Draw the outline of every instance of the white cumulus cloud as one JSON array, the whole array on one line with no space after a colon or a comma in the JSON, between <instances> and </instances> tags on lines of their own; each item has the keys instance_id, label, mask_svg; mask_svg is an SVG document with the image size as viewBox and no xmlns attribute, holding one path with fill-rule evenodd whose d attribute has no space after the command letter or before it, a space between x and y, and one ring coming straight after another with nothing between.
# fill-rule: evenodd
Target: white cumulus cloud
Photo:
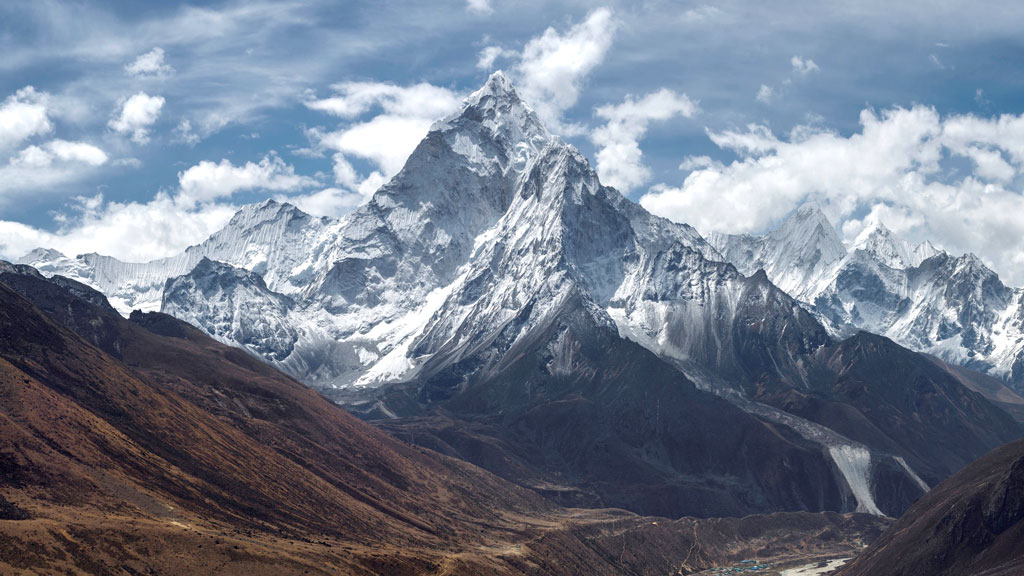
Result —
<instances>
[{"instance_id":1,"label":"white cumulus cloud","mask_svg":"<svg viewBox=\"0 0 1024 576\"><path fill-rule=\"evenodd\" d=\"M860 131L847 136L812 127L792 132L800 137L780 138L764 126L752 125L744 131L708 132L715 145L738 154L740 158L728 164L710 163L694 168L680 186L657 185L641 199L641 204L656 214L695 225L700 231L759 232L774 224L805 201L817 201L851 241L870 221L880 219L889 227L917 241L928 239L955 253L974 252L1013 284L1024 284L1024 198L1018 184L1024 175L1024 116L1005 115L988 119L972 115L941 116L931 107L917 106L876 112L867 109L860 114Z\"/></svg>"},{"instance_id":2,"label":"white cumulus cloud","mask_svg":"<svg viewBox=\"0 0 1024 576\"><path fill-rule=\"evenodd\" d=\"M124 100L121 104L120 111L108 124L110 128L119 133L129 135L134 142L142 144L148 142L149 136L149 129L159 118L165 99L160 96L151 96L142 91Z\"/></svg>"},{"instance_id":3,"label":"white cumulus cloud","mask_svg":"<svg viewBox=\"0 0 1024 576\"><path fill-rule=\"evenodd\" d=\"M439 118L457 109L462 98L451 90L426 83L404 86L378 82L346 82L332 85L335 95L324 99L306 101L306 106L312 109L325 112L344 119L349 119L362 115L378 105L384 113L394 115Z\"/></svg>"},{"instance_id":4,"label":"white cumulus cloud","mask_svg":"<svg viewBox=\"0 0 1024 576\"><path fill-rule=\"evenodd\" d=\"M328 98L308 101L306 106L338 117L346 121L336 130L328 132L314 130L309 132L315 146L333 153L335 182L366 198L388 179L399 171L411 153L427 133L433 122L458 110L462 100L461 95L451 90L426 83L405 86L376 82L349 82L333 85L334 95ZM369 161L375 167L366 176L360 175L352 164L349 158L358 158Z\"/></svg>"},{"instance_id":5,"label":"white cumulus cloud","mask_svg":"<svg viewBox=\"0 0 1024 576\"><path fill-rule=\"evenodd\" d=\"M48 97L46 93L38 92L31 86L27 86L8 96L0 106L0 150L16 146L30 137L48 133L53 130L53 126L49 119L47 105Z\"/></svg>"},{"instance_id":6,"label":"white cumulus cloud","mask_svg":"<svg viewBox=\"0 0 1024 576\"><path fill-rule=\"evenodd\" d=\"M663 121L677 116L692 117L698 110L698 104L683 94L663 88L638 100L628 95L621 104L598 107L596 111L598 117L607 122L592 133L591 139L598 148L597 157L597 170L603 183L614 187L625 193L647 182L650 177L650 169L644 165L639 142L646 132L650 121Z\"/></svg>"},{"instance_id":7,"label":"white cumulus cloud","mask_svg":"<svg viewBox=\"0 0 1024 576\"><path fill-rule=\"evenodd\" d=\"M280 195L275 198L279 201L291 203L306 213L316 216L340 217L363 203L365 197L342 188L331 187L307 194L291 195Z\"/></svg>"},{"instance_id":8,"label":"white cumulus cloud","mask_svg":"<svg viewBox=\"0 0 1024 576\"><path fill-rule=\"evenodd\" d=\"M165 76L174 73L174 68L165 63L165 53L163 49L159 47L155 47L150 51L139 56L131 63L124 65L125 72L131 76Z\"/></svg>"},{"instance_id":9,"label":"white cumulus cloud","mask_svg":"<svg viewBox=\"0 0 1024 576\"><path fill-rule=\"evenodd\" d=\"M56 139L39 145L30 145L9 158L6 165L0 165L0 205L30 193L45 192L57 192L59 187L84 177L108 162L108 156L103 150L91 144Z\"/></svg>"},{"instance_id":10,"label":"white cumulus cloud","mask_svg":"<svg viewBox=\"0 0 1024 576\"><path fill-rule=\"evenodd\" d=\"M577 102L583 82L593 69L602 63L611 45L618 24L609 8L600 8L590 13L584 21L571 27L564 35L553 28L548 28L541 36L531 39L525 46L515 72L520 92L525 100L530 103L549 128L567 135L578 134L582 128L561 123L562 114Z\"/></svg>"},{"instance_id":11,"label":"white cumulus cloud","mask_svg":"<svg viewBox=\"0 0 1024 576\"><path fill-rule=\"evenodd\" d=\"M316 181L306 176L296 174L293 167L283 162L278 156L271 154L263 158L259 163L247 162L243 165L236 166L225 158L219 162L203 161L178 174L180 192L177 198L185 207L222 198L229 197L236 192L253 190L284 191L296 191L316 185Z\"/></svg>"},{"instance_id":12,"label":"white cumulus cloud","mask_svg":"<svg viewBox=\"0 0 1024 576\"><path fill-rule=\"evenodd\" d=\"M165 193L160 193L149 202L106 202L101 195L79 199L70 214L62 214L58 220L62 225L53 232L16 222L0 220L0 258L11 260L18 258L37 247L50 247L69 255L91 252L114 256L126 261L142 262L175 254L194 244L201 242L227 223L238 208L224 204L207 204L194 207L183 206Z\"/></svg>"},{"instance_id":13,"label":"white cumulus cloud","mask_svg":"<svg viewBox=\"0 0 1024 576\"><path fill-rule=\"evenodd\" d=\"M81 162L93 166L98 166L107 162L108 158L104 151L93 145L82 142L73 142L57 139L40 146L33 145L22 150L9 161L12 166L22 166L39 168L50 167L55 161L74 162Z\"/></svg>"}]
</instances>

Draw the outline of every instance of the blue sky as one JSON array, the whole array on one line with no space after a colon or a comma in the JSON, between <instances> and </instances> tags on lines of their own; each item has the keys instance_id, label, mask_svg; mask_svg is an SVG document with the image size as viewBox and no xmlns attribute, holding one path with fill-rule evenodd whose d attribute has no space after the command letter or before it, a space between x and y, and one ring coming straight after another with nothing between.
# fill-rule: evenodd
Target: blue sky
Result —
<instances>
[{"instance_id":1,"label":"blue sky","mask_svg":"<svg viewBox=\"0 0 1024 576\"><path fill-rule=\"evenodd\" d=\"M1024 284L1024 208L1020 175L1024 161L1024 39L1024 4L989 1L983 9L966 2L507 2L500 0L429 2L344 2L104 3L13 0L0 8L0 256L13 259L38 244L73 253L96 251L134 260L166 256L202 239L224 223L238 205L268 197L290 199L311 212L337 216L356 206L395 171L435 117L451 111L495 69L505 69L551 128L582 149L608 182L655 212L708 231L757 232L773 225L804 201L819 202L849 242L876 220L914 241L929 239L954 252L974 251L1005 277Z\"/></svg>"}]
</instances>

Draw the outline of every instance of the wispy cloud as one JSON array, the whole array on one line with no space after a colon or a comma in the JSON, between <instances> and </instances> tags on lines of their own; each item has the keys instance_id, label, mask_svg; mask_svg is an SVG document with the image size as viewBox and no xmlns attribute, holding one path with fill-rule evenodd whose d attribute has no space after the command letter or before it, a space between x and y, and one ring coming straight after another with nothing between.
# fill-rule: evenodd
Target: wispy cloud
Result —
<instances>
[{"instance_id":1,"label":"wispy cloud","mask_svg":"<svg viewBox=\"0 0 1024 576\"><path fill-rule=\"evenodd\" d=\"M498 46L488 46L480 51L476 65L478 69L489 71L493 69L496 62L500 59L514 59L518 57L518 53L514 50L504 49Z\"/></svg>"},{"instance_id":2,"label":"wispy cloud","mask_svg":"<svg viewBox=\"0 0 1024 576\"><path fill-rule=\"evenodd\" d=\"M803 59L802 57L794 55L791 59L791 63L794 73L803 76L820 71L819 67L812 59Z\"/></svg>"},{"instance_id":3,"label":"wispy cloud","mask_svg":"<svg viewBox=\"0 0 1024 576\"><path fill-rule=\"evenodd\" d=\"M466 0L466 9L470 12L479 15L490 15L494 11L490 0Z\"/></svg>"}]
</instances>

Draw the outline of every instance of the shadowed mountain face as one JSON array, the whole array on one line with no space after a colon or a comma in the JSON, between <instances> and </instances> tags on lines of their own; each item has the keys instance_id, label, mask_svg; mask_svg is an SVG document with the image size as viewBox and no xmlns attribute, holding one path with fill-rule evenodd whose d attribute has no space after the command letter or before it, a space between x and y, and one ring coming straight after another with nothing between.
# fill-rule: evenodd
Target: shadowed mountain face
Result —
<instances>
[{"instance_id":1,"label":"shadowed mountain face","mask_svg":"<svg viewBox=\"0 0 1024 576\"><path fill-rule=\"evenodd\" d=\"M416 387L390 390L382 402L415 416L426 407L437 406L420 417L382 421L378 424L396 435L457 455L529 486L567 505L596 507L611 506L671 517L683 515L728 516L776 510L843 510L847 496L826 452L787 428L766 423L713 395L699 390L679 372L637 344L618 338L613 329L598 325L571 299L550 326L510 348L502 363L479 376L472 374L482 360L473 356L433 374Z\"/></svg>"},{"instance_id":2,"label":"shadowed mountain face","mask_svg":"<svg viewBox=\"0 0 1024 576\"><path fill-rule=\"evenodd\" d=\"M742 559L768 546L779 557L843 554L876 537L885 523L869 516L792 514L729 522L641 518L622 511L571 512L464 462L404 444L349 415L308 388L237 349L224 346L179 320L159 313L133 314L130 321L119 316L98 292L65 278L45 279L32 269L0 265L0 572L91 574L179 573L268 574L599 574L693 572Z\"/></svg>"},{"instance_id":3,"label":"shadowed mountain face","mask_svg":"<svg viewBox=\"0 0 1024 576\"><path fill-rule=\"evenodd\" d=\"M1005 576L1024 573L1024 441L1016 441L992 451L936 487L918 502L879 539L839 573L843 576L863 576L881 574L896 576L926 574L938 576L952 575Z\"/></svg>"}]
</instances>

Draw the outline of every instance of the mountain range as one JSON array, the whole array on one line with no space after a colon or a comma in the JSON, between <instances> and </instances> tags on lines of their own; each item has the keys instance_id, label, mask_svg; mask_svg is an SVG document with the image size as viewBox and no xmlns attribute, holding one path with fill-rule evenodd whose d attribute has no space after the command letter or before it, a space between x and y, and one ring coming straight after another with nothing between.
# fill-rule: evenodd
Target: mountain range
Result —
<instances>
[{"instance_id":1,"label":"mountain range","mask_svg":"<svg viewBox=\"0 0 1024 576\"><path fill-rule=\"evenodd\" d=\"M926 246L909 246L880 230L849 255L828 222L814 209L800 209L783 228L764 237L702 237L691 227L656 217L602 183L581 153L547 130L500 71L465 101L459 112L434 124L398 174L364 205L341 219L315 218L287 204L270 201L242 208L225 228L177 256L139 265L97 255L70 257L39 249L20 261L50 276L63 275L102 291L121 313L158 310L194 325L224 344L243 348L401 438L462 459L569 506L617 507L652 516L737 516L786 510L855 511L898 516L931 487L990 449L1022 435L1011 415L1024 401L997 380L900 346L909 340L878 323L897 316L940 341L910 348L937 353L952 340L986 350L992 366L948 354L945 359L1013 379L1002 355L1011 339L989 321L1014 315L1019 297L970 257L955 259ZM923 295L917 308L903 303L910 292ZM947 269L959 279L944 284Z\"/></svg>"},{"instance_id":2,"label":"mountain range","mask_svg":"<svg viewBox=\"0 0 1024 576\"><path fill-rule=\"evenodd\" d=\"M220 344L188 324L164 314L136 312L125 320L95 290L60 275L47 279L28 266L0 265L0 573L21 575L224 574L250 575L331 574L639 574L692 573L754 557L779 562L849 554L876 538L889 521L867 515L790 513L730 519L645 518L620 510L568 510L467 463L402 442L357 419L313 391L240 350Z\"/></svg>"},{"instance_id":3,"label":"mountain range","mask_svg":"<svg viewBox=\"0 0 1024 576\"><path fill-rule=\"evenodd\" d=\"M952 256L927 242L917 245L906 242L879 222L866 227L848 251L831 223L817 205L811 204L803 206L777 228L761 236L712 234L708 241L742 272L750 274L763 269L774 283L805 305L835 335L841 337L860 329L886 336L911 349L932 354L948 362L985 372L1006 382L1020 391L1024 382L1024 290L1008 287L975 255Z\"/></svg>"}]
</instances>

